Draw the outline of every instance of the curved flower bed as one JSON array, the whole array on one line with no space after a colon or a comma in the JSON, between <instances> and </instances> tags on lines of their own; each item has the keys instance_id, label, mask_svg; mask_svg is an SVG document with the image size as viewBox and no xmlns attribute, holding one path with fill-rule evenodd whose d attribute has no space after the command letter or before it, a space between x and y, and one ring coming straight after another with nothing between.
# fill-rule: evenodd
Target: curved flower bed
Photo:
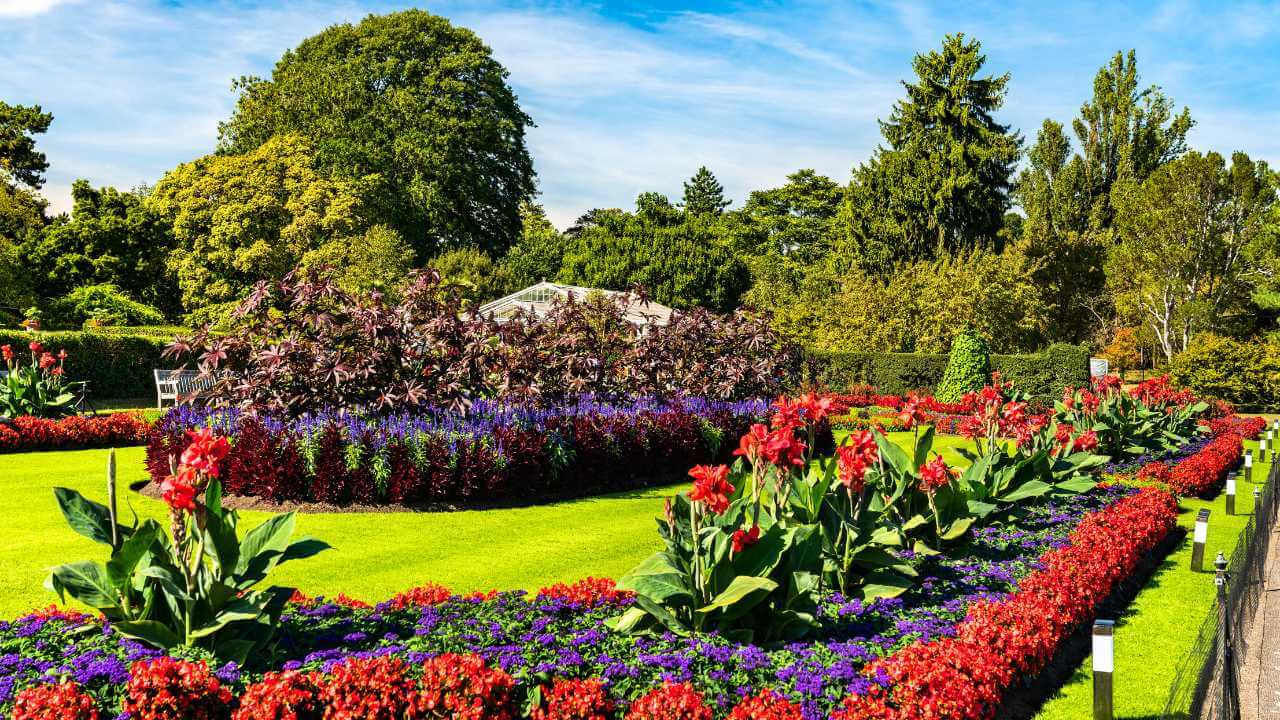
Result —
<instances>
[{"instance_id":1,"label":"curved flower bed","mask_svg":"<svg viewBox=\"0 0 1280 720\"><path fill-rule=\"evenodd\" d=\"M73 416L55 420L28 416L20 416L0 425L0 453L60 449L82 449L113 446L138 445L146 442L151 424L136 413L115 413L108 415L89 417Z\"/></svg>"},{"instance_id":2,"label":"curved flower bed","mask_svg":"<svg viewBox=\"0 0 1280 720\"><path fill-rule=\"evenodd\" d=\"M1210 498L1217 494L1225 482L1226 476L1241 465L1244 439L1256 438L1266 424L1263 418L1242 418L1233 415L1213 420L1209 423L1210 437L1196 439L1172 451L1153 456L1142 456L1121 464L1109 465L1105 471L1124 481L1144 485L1159 485L1167 487L1179 495Z\"/></svg>"},{"instance_id":3,"label":"curved flower bed","mask_svg":"<svg viewBox=\"0 0 1280 720\"><path fill-rule=\"evenodd\" d=\"M478 401L466 416L445 411L367 418L342 412L289 419L178 407L158 422L148 441L148 470L157 484L169 474L169 457L182 451L185 430L212 425L231 439L232 448L224 467L223 486L228 494L254 496L273 501L308 501L332 504L496 503L566 497L669 481L683 475L689 466L727 458L732 447L725 439L739 436L767 410L764 401L726 402L689 398L668 402L640 398L625 404L599 402L587 397L545 410Z\"/></svg>"},{"instance_id":4,"label":"curved flower bed","mask_svg":"<svg viewBox=\"0 0 1280 720\"><path fill-rule=\"evenodd\" d=\"M460 596L434 585L415 589L373 607L346 599L296 598L282 619L277 649L257 667L209 666L195 653L173 658L123 638L109 627L96 629L85 616L55 612L37 613L0 625L0 711L19 717L114 717L123 710L135 717L290 718L347 717L518 717L524 708L535 718L707 719L864 717L991 718L1002 690L1016 673L1038 672L1058 646L1173 527L1177 503L1164 489L1113 486L1035 506L1017 524L988 526L951 557L901 555L919 570L922 581L902 597L863 602L829 594L819 610L823 629L815 641L764 646L735 643L717 635L636 637L611 631L605 623L634 601L605 579L548 587L531 596L518 591Z\"/></svg>"}]
</instances>

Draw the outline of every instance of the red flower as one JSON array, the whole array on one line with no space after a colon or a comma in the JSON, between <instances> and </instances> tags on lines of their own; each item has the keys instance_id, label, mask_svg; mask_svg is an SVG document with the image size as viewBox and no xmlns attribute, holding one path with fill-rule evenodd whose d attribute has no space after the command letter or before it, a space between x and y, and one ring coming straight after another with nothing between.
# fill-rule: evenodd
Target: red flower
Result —
<instances>
[{"instance_id":1,"label":"red flower","mask_svg":"<svg viewBox=\"0 0 1280 720\"><path fill-rule=\"evenodd\" d=\"M712 712L696 689L688 683L677 684L669 682L650 691L634 703L624 720L711 720L713 716Z\"/></svg>"},{"instance_id":2,"label":"red flower","mask_svg":"<svg viewBox=\"0 0 1280 720\"><path fill-rule=\"evenodd\" d=\"M182 465L188 466L212 476L218 476L220 461L225 458L230 449L229 443L225 437L216 436L212 430L206 427L196 430L188 431L189 444L182 454L180 461Z\"/></svg>"},{"instance_id":3,"label":"red flower","mask_svg":"<svg viewBox=\"0 0 1280 720\"><path fill-rule=\"evenodd\" d=\"M60 349L56 356L59 361L64 361L68 357L68 353L64 349Z\"/></svg>"},{"instance_id":4,"label":"red flower","mask_svg":"<svg viewBox=\"0 0 1280 720\"><path fill-rule=\"evenodd\" d=\"M1064 390L1062 402L1067 411L1073 409L1075 404L1074 393L1074 388L1067 386Z\"/></svg>"},{"instance_id":5,"label":"red flower","mask_svg":"<svg viewBox=\"0 0 1280 720\"><path fill-rule=\"evenodd\" d=\"M319 694L326 718L382 720L400 720L428 717L420 708L416 684L408 675L408 667L404 661L393 657L351 658L333 667Z\"/></svg>"},{"instance_id":6,"label":"red flower","mask_svg":"<svg viewBox=\"0 0 1280 720\"><path fill-rule=\"evenodd\" d=\"M809 424L815 424L820 422L827 417L833 405L833 401L830 397L820 396L812 392L802 395L799 399L799 403L803 411L805 421Z\"/></svg>"},{"instance_id":7,"label":"red flower","mask_svg":"<svg viewBox=\"0 0 1280 720\"><path fill-rule=\"evenodd\" d=\"M191 512L195 510L194 498L196 494L195 484L197 480L195 469L187 465L183 465L178 468L177 474L168 476L161 485L162 498L172 509Z\"/></svg>"},{"instance_id":8,"label":"red flower","mask_svg":"<svg viewBox=\"0 0 1280 720\"><path fill-rule=\"evenodd\" d=\"M838 476L841 483L853 492L862 492L866 469L879 461L878 449L873 432L864 429L850 436L851 444L843 445L837 449Z\"/></svg>"},{"instance_id":9,"label":"red flower","mask_svg":"<svg viewBox=\"0 0 1280 720\"><path fill-rule=\"evenodd\" d=\"M4 345L0 346L0 354L2 354L6 363L12 362L14 358L14 354L12 348L8 343Z\"/></svg>"},{"instance_id":10,"label":"red flower","mask_svg":"<svg viewBox=\"0 0 1280 720\"><path fill-rule=\"evenodd\" d=\"M40 342L35 341L31 341L28 346L31 352L37 354L43 352L43 347Z\"/></svg>"},{"instance_id":11,"label":"red flower","mask_svg":"<svg viewBox=\"0 0 1280 720\"><path fill-rule=\"evenodd\" d=\"M64 681L58 684L44 684L26 688L17 694L12 710L11 720L99 720L100 716L91 697L83 691L79 685L73 682Z\"/></svg>"},{"instance_id":12,"label":"red flower","mask_svg":"<svg viewBox=\"0 0 1280 720\"><path fill-rule=\"evenodd\" d=\"M226 710L233 697L209 671L204 662L193 662L162 656L149 660L136 661L131 667L122 708L135 720L213 720L226 717Z\"/></svg>"},{"instance_id":13,"label":"red flower","mask_svg":"<svg viewBox=\"0 0 1280 720\"><path fill-rule=\"evenodd\" d=\"M779 427L769 434L764 444L763 455L769 462L780 468L785 469L794 466L800 466L804 464L805 443L795 438L793 427Z\"/></svg>"},{"instance_id":14,"label":"red flower","mask_svg":"<svg viewBox=\"0 0 1280 720\"><path fill-rule=\"evenodd\" d=\"M1097 449L1099 442L1096 434L1094 430L1089 430L1079 435L1074 441L1073 446L1073 451L1080 451L1089 452Z\"/></svg>"},{"instance_id":15,"label":"red flower","mask_svg":"<svg viewBox=\"0 0 1280 720\"><path fill-rule=\"evenodd\" d=\"M698 465L689 471L689 475L694 478L693 488L689 495L691 501L705 504L710 511L718 515L727 510L730 503L728 496L735 491L735 487L726 480L730 468L724 465L711 466L703 465Z\"/></svg>"},{"instance_id":16,"label":"red flower","mask_svg":"<svg viewBox=\"0 0 1280 720\"><path fill-rule=\"evenodd\" d=\"M920 406L922 401L916 394L912 393L903 404L898 415L898 420L904 429L911 429L917 424L923 422L928 419L928 415Z\"/></svg>"},{"instance_id":17,"label":"red flower","mask_svg":"<svg viewBox=\"0 0 1280 720\"><path fill-rule=\"evenodd\" d=\"M550 688L543 687L543 704L534 709L531 716L532 720L610 720L615 717L615 704L609 696L603 681L597 678L584 680L570 679L556 680Z\"/></svg>"},{"instance_id":18,"label":"red flower","mask_svg":"<svg viewBox=\"0 0 1280 720\"><path fill-rule=\"evenodd\" d=\"M1001 419L1002 424L1012 427L1016 426L1024 422L1026 418L1026 403L1010 402L1004 405L1002 412Z\"/></svg>"},{"instance_id":19,"label":"red flower","mask_svg":"<svg viewBox=\"0 0 1280 720\"><path fill-rule=\"evenodd\" d=\"M388 601L388 605L393 609L403 609L409 607L415 607L419 608L433 606L448 600L453 595L449 589L439 585L430 583L397 594Z\"/></svg>"},{"instance_id":20,"label":"red flower","mask_svg":"<svg viewBox=\"0 0 1280 720\"><path fill-rule=\"evenodd\" d=\"M760 527L754 526L747 530L739 529L734 532L732 536L732 548L734 553L740 553L747 547L753 545L759 541L760 533Z\"/></svg>"},{"instance_id":21,"label":"red flower","mask_svg":"<svg viewBox=\"0 0 1280 720\"><path fill-rule=\"evenodd\" d=\"M772 418L772 427L776 430L786 429L791 430L804 424L800 414L803 409L801 402L784 397L779 397L773 404L776 411Z\"/></svg>"},{"instance_id":22,"label":"red flower","mask_svg":"<svg viewBox=\"0 0 1280 720\"><path fill-rule=\"evenodd\" d=\"M38 363L41 369L47 369L54 366L57 362L54 356L47 352L45 352L40 355Z\"/></svg>"},{"instance_id":23,"label":"red flower","mask_svg":"<svg viewBox=\"0 0 1280 720\"><path fill-rule=\"evenodd\" d=\"M231 715L231 720L320 720L325 712L320 698L323 677L316 673L302 673L295 671L267 673L262 680L248 687L239 699L239 708Z\"/></svg>"},{"instance_id":24,"label":"red flower","mask_svg":"<svg viewBox=\"0 0 1280 720\"><path fill-rule=\"evenodd\" d=\"M616 604L634 597L634 593L618 589L614 580L607 578L588 577L571 584L560 583L539 589L537 598L558 599L586 608Z\"/></svg>"},{"instance_id":25,"label":"red flower","mask_svg":"<svg viewBox=\"0 0 1280 720\"><path fill-rule=\"evenodd\" d=\"M742 456L754 463L758 457L769 434L768 428L762 424L753 424L747 433L741 436L739 447L732 453L737 456Z\"/></svg>"},{"instance_id":26,"label":"red flower","mask_svg":"<svg viewBox=\"0 0 1280 720\"><path fill-rule=\"evenodd\" d=\"M959 473L954 469L948 466L940 455L936 455L934 459L925 463L920 469L920 487L924 492L932 494L949 483Z\"/></svg>"},{"instance_id":27,"label":"red flower","mask_svg":"<svg viewBox=\"0 0 1280 720\"><path fill-rule=\"evenodd\" d=\"M461 720L511 720L516 714L513 696L515 681L509 674L500 669L490 668L480 656L447 653L426 661L422 667L421 689L416 704L426 712L426 717L446 717ZM401 715L387 715L388 720L401 718Z\"/></svg>"},{"instance_id":28,"label":"red flower","mask_svg":"<svg viewBox=\"0 0 1280 720\"><path fill-rule=\"evenodd\" d=\"M728 717L728 720L803 720L802 710L799 705L786 699L772 690L766 689L756 695L745 698L736 705Z\"/></svg>"}]
</instances>

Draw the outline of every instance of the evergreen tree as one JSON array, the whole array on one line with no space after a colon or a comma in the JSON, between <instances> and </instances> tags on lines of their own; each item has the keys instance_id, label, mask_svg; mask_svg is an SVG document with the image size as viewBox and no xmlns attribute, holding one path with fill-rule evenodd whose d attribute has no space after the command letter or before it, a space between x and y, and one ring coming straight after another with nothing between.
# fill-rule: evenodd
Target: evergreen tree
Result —
<instances>
[{"instance_id":1,"label":"evergreen tree","mask_svg":"<svg viewBox=\"0 0 1280 720\"><path fill-rule=\"evenodd\" d=\"M683 186L684 190L682 206L686 212L692 215L719 215L731 202L724 197L724 188L706 166L702 166Z\"/></svg>"},{"instance_id":2,"label":"evergreen tree","mask_svg":"<svg viewBox=\"0 0 1280 720\"><path fill-rule=\"evenodd\" d=\"M1021 138L992 116L1004 103L1010 75L981 76L985 60L980 43L959 34L946 36L941 50L915 56L912 64L918 80L904 83L907 97L897 102L889 119L880 124L887 146L880 146L870 161L855 172L848 202L842 212L847 230L845 254L850 262L881 271L895 261L932 257L979 246L998 246L1015 165L1020 155Z\"/></svg>"}]
</instances>

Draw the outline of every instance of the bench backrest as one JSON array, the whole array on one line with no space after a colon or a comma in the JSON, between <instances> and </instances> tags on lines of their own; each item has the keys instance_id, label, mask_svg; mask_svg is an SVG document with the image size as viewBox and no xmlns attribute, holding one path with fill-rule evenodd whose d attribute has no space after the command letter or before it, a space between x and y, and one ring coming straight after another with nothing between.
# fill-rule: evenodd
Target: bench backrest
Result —
<instances>
[{"instance_id":1,"label":"bench backrest","mask_svg":"<svg viewBox=\"0 0 1280 720\"><path fill-rule=\"evenodd\" d=\"M212 385L212 380L208 378L201 379L199 371L189 370L175 370L155 369L154 374L157 391L164 398L168 398L205 389Z\"/></svg>"}]
</instances>

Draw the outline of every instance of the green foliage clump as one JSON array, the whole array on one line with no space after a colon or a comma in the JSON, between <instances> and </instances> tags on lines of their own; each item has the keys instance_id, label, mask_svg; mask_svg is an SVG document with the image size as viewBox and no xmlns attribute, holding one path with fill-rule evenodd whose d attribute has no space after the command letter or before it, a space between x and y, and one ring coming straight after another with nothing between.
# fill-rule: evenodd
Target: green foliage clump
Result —
<instances>
[{"instance_id":1,"label":"green foliage clump","mask_svg":"<svg viewBox=\"0 0 1280 720\"><path fill-rule=\"evenodd\" d=\"M220 126L220 150L233 154L248 154L278 136L300 135L315 142L317 167L325 176L353 183L377 175L384 185L373 208L375 223L388 225L408 240L420 259L453 247L474 247L499 255L520 235L520 203L535 193L534 172L525 141L525 129L533 124L506 81L508 73L474 32L425 11L410 10L368 17L357 24L339 23L305 40L278 61L269 79L246 77L235 83L241 93L233 116Z\"/></svg>"},{"instance_id":2,"label":"green foliage clump","mask_svg":"<svg viewBox=\"0 0 1280 720\"><path fill-rule=\"evenodd\" d=\"M126 335L108 335L88 331L44 332L36 334L20 331L0 330L0 345L9 344L16 348L25 346L34 339L49 347L64 349L69 353L64 366L65 377L71 381L88 381L91 398L121 398L144 397L154 394L154 382L153 369L169 369L177 366L175 362L162 357L163 350L172 340L171 336L166 339Z\"/></svg>"},{"instance_id":3,"label":"green foliage clump","mask_svg":"<svg viewBox=\"0 0 1280 720\"><path fill-rule=\"evenodd\" d=\"M114 284L105 283L78 287L52 303L48 314L50 326L66 328L78 328L89 322L96 324L121 326L136 325L158 325L164 323L165 315L155 308L132 299Z\"/></svg>"},{"instance_id":4,"label":"green foliage clump","mask_svg":"<svg viewBox=\"0 0 1280 720\"><path fill-rule=\"evenodd\" d=\"M1243 406L1271 408L1280 406L1280 344L1274 343L1243 342L1210 333L1196 335L1186 351L1177 355L1168 366L1169 377L1177 385L1191 390L1200 396L1219 399Z\"/></svg>"},{"instance_id":5,"label":"green foliage clump","mask_svg":"<svg viewBox=\"0 0 1280 720\"><path fill-rule=\"evenodd\" d=\"M935 394L938 401L950 403L959 402L966 393L978 390L990 381L991 373L991 366L989 349L984 339L977 333L971 330L960 332L953 343L947 367Z\"/></svg>"}]
</instances>

